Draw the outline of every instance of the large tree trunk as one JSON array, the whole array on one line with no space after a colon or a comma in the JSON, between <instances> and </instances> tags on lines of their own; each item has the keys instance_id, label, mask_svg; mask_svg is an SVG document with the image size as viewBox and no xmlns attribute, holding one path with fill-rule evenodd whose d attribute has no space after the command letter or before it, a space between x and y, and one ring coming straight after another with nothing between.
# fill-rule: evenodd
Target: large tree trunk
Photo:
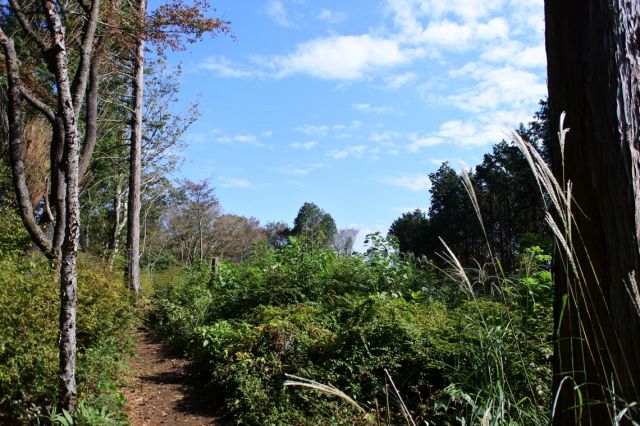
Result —
<instances>
[{"instance_id":1,"label":"large tree trunk","mask_svg":"<svg viewBox=\"0 0 640 426\"><path fill-rule=\"evenodd\" d=\"M129 288L137 293L140 291L140 270L139 266L140 254L140 221L141 199L141 169L142 113L144 82L144 36L139 33L134 58L133 96L134 100L132 122L131 120L130 164L127 235L127 254L128 260L126 274ZM139 0L139 22L144 23L146 12L146 0Z\"/></svg>"},{"instance_id":2,"label":"large tree trunk","mask_svg":"<svg viewBox=\"0 0 640 426\"><path fill-rule=\"evenodd\" d=\"M573 181L575 224L573 228L576 261L582 271L582 279L570 271L566 253L560 254L555 269L556 293L555 327L558 332L554 370L554 389L558 398L554 419L554 424L610 424L627 404L640 401L640 297L636 280L640 278L640 146L639 137L640 113L640 3L636 0L545 0L549 98L553 128L558 128L558 118L563 110L567 113L566 127L571 128L564 150L564 169L559 148L552 153L554 173L558 178ZM640 417L637 407L626 413L637 421Z\"/></svg>"}]
</instances>

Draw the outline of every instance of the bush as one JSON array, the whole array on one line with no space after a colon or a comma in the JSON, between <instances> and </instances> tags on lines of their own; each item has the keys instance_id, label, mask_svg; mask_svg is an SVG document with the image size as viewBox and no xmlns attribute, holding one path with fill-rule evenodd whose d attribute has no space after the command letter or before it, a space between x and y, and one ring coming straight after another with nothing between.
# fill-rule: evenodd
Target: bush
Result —
<instances>
[{"instance_id":1,"label":"bush","mask_svg":"<svg viewBox=\"0 0 640 426\"><path fill-rule=\"evenodd\" d=\"M55 404L57 395L58 346L57 342L58 328L59 285L56 280L57 273L48 261L16 254L0 259L0 327L0 413L14 423L32 423ZM78 328L77 335L77 373L79 396L85 407L120 407L122 402L117 395L115 386L124 369L124 357L131 345L127 332L135 321L135 309L122 283L122 277L113 275L99 260L88 257L81 257L78 270L79 294L77 321Z\"/></svg>"},{"instance_id":2,"label":"bush","mask_svg":"<svg viewBox=\"0 0 640 426\"><path fill-rule=\"evenodd\" d=\"M391 241L373 235L370 249L364 254L344 256L294 240L276 250L264 246L256 250L254 257L240 264L221 264L217 277L210 277L208 267L190 267L171 285L165 281L157 290L151 315L160 332L194 360L194 367L223 389L227 409L239 424L348 424L374 422L373 411L394 423L404 422L396 405L387 410L388 386L385 370L390 374L415 420L441 424L480 421L488 408L501 422L545 423L549 397L550 357L550 288L544 255L535 250L526 253L521 270L513 277L490 277L480 270L471 295L448 273L438 276L430 261L399 256ZM336 386L370 413L360 414L344 401L306 390L282 387L287 373Z\"/></svg>"}]
</instances>

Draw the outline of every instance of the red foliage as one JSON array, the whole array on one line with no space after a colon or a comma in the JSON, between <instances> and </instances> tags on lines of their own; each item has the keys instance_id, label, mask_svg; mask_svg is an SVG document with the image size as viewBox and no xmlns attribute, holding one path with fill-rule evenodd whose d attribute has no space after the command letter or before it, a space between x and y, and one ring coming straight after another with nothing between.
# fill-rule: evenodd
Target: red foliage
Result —
<instances>
[{"instance_id":1,"label":"red foliage","mask_svg":"<svg viewBox=\"0 0 640 426\"><path fill-rule=\"evenodd\" d=\"M148 15L145 24L145 31L147 40L155 45L160 54L168 47L175 51L184 50L186 43L193 43L201 39L204 34L209 33L215 36L220 33L230 34L230 22L217 18L211 18L204 14L212 8L207 0L196 0L187 5L184 0L173 0L168 3L162 5Z\"/></svg>"}]
</instances>

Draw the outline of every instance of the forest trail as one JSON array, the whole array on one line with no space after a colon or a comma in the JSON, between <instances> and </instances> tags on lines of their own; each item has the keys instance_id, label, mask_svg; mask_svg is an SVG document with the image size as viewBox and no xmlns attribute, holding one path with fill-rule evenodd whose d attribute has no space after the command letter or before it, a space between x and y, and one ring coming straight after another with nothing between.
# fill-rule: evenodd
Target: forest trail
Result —
<instances>
[{"instance_id":1,"label":"forest trail","mask_svg":"<svg viewBox=\"0 0 640 426\"><path fill-rule=\"evenodd\" d=\"M218 398L214 389L200 381L189 372L189 361L172 354L164 343L158 341L147 329L139 329L135 334L134 356L130 358L129 363L132 373L130 384L125 390L128 408L129 420L133 426L177 425L198 426L224 424L220 419Z\"/></svg>"}]
</instances>

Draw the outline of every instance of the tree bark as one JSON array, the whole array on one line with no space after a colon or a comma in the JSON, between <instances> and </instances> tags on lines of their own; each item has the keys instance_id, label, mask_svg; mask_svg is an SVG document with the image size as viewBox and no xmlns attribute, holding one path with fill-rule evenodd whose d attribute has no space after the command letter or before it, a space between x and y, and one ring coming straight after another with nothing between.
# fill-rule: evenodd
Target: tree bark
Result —
<instances>
[{"instance_id":1,"label":"tree bark","mask_svg":"<svg viewBox=\"0 0 640 426\"><path fill-rule=\"evenodd\" d=\"M23 154L23 127L20 102L21 96L21 83L19 75L17 55L12 41L0 28L0 40L5 58L6 70L8 85L8 105L10 161L12 170L13 185L16 195L22 220L32 240L48 258L53 259L57 257L51 242L36 222L33 213L31 198L26 181L26 175Z\"/></svg>"},{"instance_id":2,"label":"tree bark","mask_svg":"<svg viewBox=\"0 0 640 426\"><path fill-rule=\"evenodd\" d=\"M545 0L549 98L553 129L558 127L558 119L562 110L567 112L566 127L571 128L564 150L564 167L560 150L556 146L552 153L553 172L559 180L573 182L575 222L573 227L575 259L582 271L582 279L565 266L568 257L562 252L555 264L556 297L555 316L557 335L554 366L554 389L558 399L553 422L557 424L610 424L627 403L640 402L640 298L636 279L640 279L640 144L639 140L640 112L640 2L625 0ZM627 418L640 418L636 406L626 413Z\"/></svg>"},{"instance_id":3,"label":"tree bark","mask_svg":"<svg viewBox=\"0 0 640 426\"><path fill-rule=\"evenodd\" d=\"M52 40L51 56L50 60L55 73L60 113L64 127L64 138L65 142L63 160L66 182L66 198L65 233L62 245L62 255L60 271L60 287L59 350L60 354L59 389L59 407L74 412L77 400L77 391L75 374L76 366L76 317L77 295L77 255L80 230L79 187L78 165L79 161L79 137L69 78L68 61L64 31L56 5L52 0L43 0L43 6Z\"/></svg>"},{"instance_id":4,"label":"tree bark","mask_svg":"<svg viewBox=\"0 0 640 426\"><path fill-rule=\"evenodd\" d=\"M134 75L132 83L134 103L131 124L129 194L128 202L127 245L127 255L128 259L126 272L128 288L138 293L140 289L140 270L139 266L140 254L140 221L141 199L141 169L142 121L142 110L144 86L144 37L142 33L137 38L135 55L133 60L134 64ZM146 0L139 0L139 15L140 23L143 24L146 16Z\"/></svg>"},{"instance_id":5,"label":"tree bark","mask_svg":"<svg viewBox=\"0 0 640 426\"><path fill-rule=\"evenodd\" d=\"M86 125L84 142L80 159L79 172L81 182L86 174L92 156L95 148L97 137L97 121L98 111L99 89L99 73L100 59L98 55L94 60L89 73L89 79L86 104Z\"/></svg>"}]
</instances>

